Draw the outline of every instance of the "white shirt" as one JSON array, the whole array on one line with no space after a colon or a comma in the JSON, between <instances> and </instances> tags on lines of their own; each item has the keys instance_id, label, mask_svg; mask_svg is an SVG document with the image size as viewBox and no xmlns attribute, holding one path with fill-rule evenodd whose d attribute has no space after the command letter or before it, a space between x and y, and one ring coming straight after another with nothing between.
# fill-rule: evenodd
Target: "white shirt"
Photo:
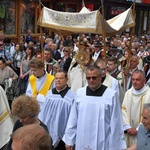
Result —
<instances>
[{"instance_id":1,"label":"white shirt","mask_svg":"<svg viewBox=\"0 0 150 150\"><path fill-rule=\"evenodd\" d=\"M97 52L95 52L93 57L94 61L96 61L101 51Z\"/></svg>"}]
</instances>

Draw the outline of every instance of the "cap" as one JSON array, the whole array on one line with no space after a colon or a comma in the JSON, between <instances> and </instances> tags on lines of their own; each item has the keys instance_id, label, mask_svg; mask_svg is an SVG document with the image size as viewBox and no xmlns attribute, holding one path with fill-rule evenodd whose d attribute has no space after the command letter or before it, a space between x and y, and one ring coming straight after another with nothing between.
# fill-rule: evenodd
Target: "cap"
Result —
<instances>
[{"instance_id":1,"label":"cap","mask_svg":"<svg viewBox=\"0 0 150 150\"><path fill-rule=\"evenodd\" d=\"M98 42L93 46L98 47L103 47L102 43L100 42Z\"/></svg>"}]
</instances>

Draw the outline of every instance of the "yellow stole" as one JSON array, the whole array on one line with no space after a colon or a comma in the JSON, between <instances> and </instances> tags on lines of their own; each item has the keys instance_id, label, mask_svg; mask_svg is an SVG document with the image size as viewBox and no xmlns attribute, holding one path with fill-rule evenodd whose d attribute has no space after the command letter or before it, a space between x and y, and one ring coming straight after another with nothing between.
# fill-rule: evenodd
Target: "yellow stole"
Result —
<instances>
[{"instance_id":1,"label":"yellow stole","mask_svg":"<svg viewBox=\"0 0 150 150\"><path fill-rule=\"evenodd\" d=\"M32 90L32 96L35 97L39 94L41 94L45 96L46 96L46 95L50 88L53 80L54 80L54 76L50 75L51 74L46 74L46 79L41 89L39 90L41 91L37 91L36 88L36 82L37 78L33 75L30 76L29 80Z\"/></svg>"}]
</instances>

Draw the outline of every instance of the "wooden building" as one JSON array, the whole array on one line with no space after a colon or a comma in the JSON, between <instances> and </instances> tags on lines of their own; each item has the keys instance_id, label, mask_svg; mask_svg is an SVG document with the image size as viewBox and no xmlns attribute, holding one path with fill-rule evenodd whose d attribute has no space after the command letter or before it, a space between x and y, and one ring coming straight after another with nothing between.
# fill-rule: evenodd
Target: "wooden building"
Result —
<instances>
[{"instance_id":1,"label":"wooden building","mask_svg":"<svg viewBox=\"0 0 150 150\"><path fill-rule=\"evenodd\" d=\"M18 42L20 39L21 35L27 34L26 33L28 28L29 29L33 32L33 37L37 39L39 35L40 31L40 29L38 25L37 27L37 22L40 11L40 7L39 2L38 0L0 0L0 32L4 33L6 37L10 37L14 42ZM134 30L134 34L139 35L146 33L146 34L150 34L150 1L148 0L136 0L137 1L135 9L136 11L135 15L136 19L136 25ZM77 12L81 10L82 6L82 0L72 0L74 1L66 0L41 0L43 5L50 8L55 10L62 11ZM105 15L105 19L107 20L119 14L131 6L134 3L130 1L132 0L104 0ZM85 4L89 9L94 10L99 9L101 6L100 0L84 0Z\"/></svg>"}]
</instances>

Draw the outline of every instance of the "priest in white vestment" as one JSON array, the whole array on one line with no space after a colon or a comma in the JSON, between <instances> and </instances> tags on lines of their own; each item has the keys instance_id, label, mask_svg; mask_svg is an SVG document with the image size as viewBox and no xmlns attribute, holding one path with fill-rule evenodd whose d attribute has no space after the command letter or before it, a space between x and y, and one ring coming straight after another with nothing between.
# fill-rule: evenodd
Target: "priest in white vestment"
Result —
<instances>
[{"instance_id":1,"label":"priest in white vestment","mask_svg":"<svg viewBox=\"0 0 150 150\"><path fill-rule=\"evenodd\" d=\"M131 77L133 72L138 69L139 59L140 58L136 55L133 55L130 59L129 69L127 66L125 69L126 70L123 70L125 76L126 77L122 79L124 80L127 79L127 81L123 81L123 83L124 83L126 87L125 86L126 90L126 91L131 88L132 84Z\"/></svg>"},{"instance_id":2,"label":"priest in white vestment","mask_svg":"<svg viewBox=\"0 0 150 150\"><path fill-rule=\"evenodd\" d=\"M52 136L53 145L55 148L55 150L65 150L65 145L63 141L62 142L62 138L64 134L66 126L69 116L72 105L75 97L75 93L67 86L67 82L68 78L67 77L67 73L63 71L58 71L55 75L55 82L56 88L54 88L47 93L45 101L43 105L43 107L39 115L40 120L47 125L51 138Z\"/></svg>"},{"instance_id":3,"label":"priest in white vestment","mask_svg":"<svg viewBox=\"0 0 150 150\"><path fill-rule=\"evenodd\" d=\"M5 93L1 86L0 87L0 149L9 141L10 137L10 135L12 132L14 124L12 119L11 117L11 113L9 107L8 101Z\"/></svg>"},{"instance_id":4,"label":"priest in white vestment","mask_svg":"<svg viewBox=\"0 0 150 150\"><path fill-rule=\"evenodd\" d=\"M92 65L87 68L86 73L86 78L88 81L88 86L79 89L75 98L75 101L72 107L71 111L63 139L66 144L66 150L71 150L75 144L75 150L119 150L126 149L126 144L123 129L120 105L117 93L113 90L101 84L102 72L100 68L94 65Z\"/></svg>"},{"instance_id":5,"label":"priest in white vestment","mask_svg":"<svg viewBox=\"0 0 150 150\"><path fill-rule=\"evenodd\" d=\"M86 47L84 51L81 51L81 54L79 50L78 55L78 59L80 59L84 62L83 64L78 63L80 62L80 61L74 58L73 58L68 71L68 84L74 92L77 92L78 89L82 87L86 86L86 82L85 71L88 66L94 64L94 60L92 58L92 49L91 49L88 47ZM82 56L84 59L82 60Z\"/></svg>"},{"instance_id":6,"label":"priest in white vestment","mask_svg":"<svg viewBox=\"0 0 150 150\"><path fill-rule=\"evenodd\" d=\"M126 132L126 136L127 146L129 147L136 143L136 137L138 129L138 127L141 121L141 117L142 109L144 103L150 103L150 90L149 86L145 84L146 80L143 71L139 70L137 70L133 72L132 75L131 80L132 78L132 83L133 87L128 90L125 94L122 106L123 123L125 134Z\"/></svg>"}]
</instances>

